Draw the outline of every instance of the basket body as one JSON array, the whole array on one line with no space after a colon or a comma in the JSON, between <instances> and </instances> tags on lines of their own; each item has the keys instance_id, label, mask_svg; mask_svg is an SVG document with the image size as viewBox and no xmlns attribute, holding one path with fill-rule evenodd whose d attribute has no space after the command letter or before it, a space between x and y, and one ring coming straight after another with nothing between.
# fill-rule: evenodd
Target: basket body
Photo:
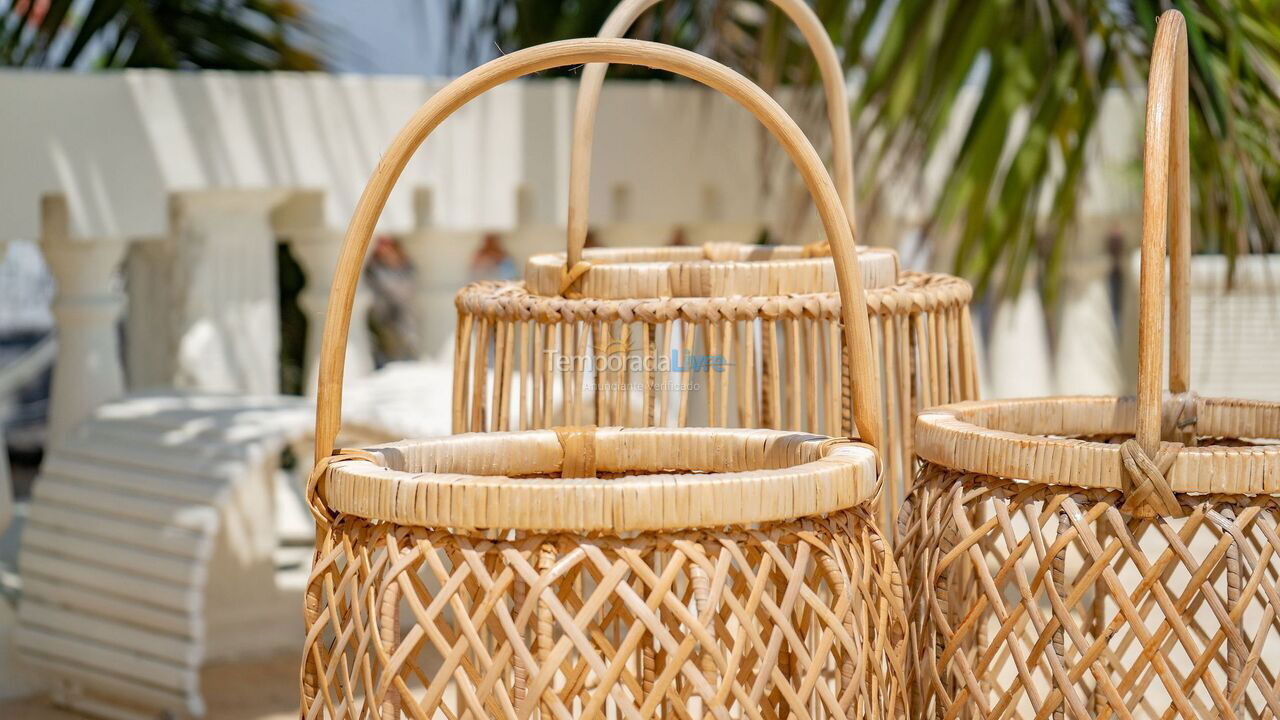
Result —
<instances>
[{"instance_id":1,"label":"basket body","mask_svg":"<svg viewBox=\"0 0 1280 720\"><path fill-rule=\"evenodd\" d=\"M342 552L327 565L322 583L335 589L317 629L333 644L307 661L319 677L330 677L306 713L319 717L380 717L375 709L396 702L407 717L627 717L744 717L748 703L774 717L788 717L805 707L821 718L901 716L891 703L898 688L888 672L866 671L870 657L887 652L877 626L884 618L860 599L851 605L850 579L884 574L879 537L862 514L842 513L820 520L804 520L758 528L649 534L626 540L570 534L528 534L506 540L354 519L336 525L331 540ZM411 624L398 642L411 638L417 647L400 655L394 627L384 627L377 611L395 602Z\"/></svg>"},{"instance_id":2,"label":"basket body","mask_svg":"<svg viewBox=\"0 0 1280 720\"><path fill-rule=\"evenodd\" d=\"M918 717L978 718L1001 717L1276 717L1278 709L1275 679L1280 673L1280 554L1280 519L1279 404L1200 399L1195 414L1202 446L1179 449L1167 472L1183 517L1129 511L1119 443L1133 435L1134 403L1104 397L967 404L921 415L917 443L925 461L901 515L899 560L908 585L912 706Z\"/></svg>"},{"instance_id":3,"label":"basket body","mask_svg":"<svg viewBox=\"0 0 1280 720\"><path fill-rule=\"evenodd\" d=\"M542 431L461 436L423 443L476 443L484 456L471 465L507 476L416 473L424 467L454 471L465 467L431 452L408 455L404 471L336 464L328 470L329 503L340 512L322 531L309 588L308 644L304 655L304 718L475 718L905 717L901 588L890 550L863 500L846 509L755 523L679 528L680 502L650 529L619 532L592 530L603 517L629 518L628 497L652 506L635 476L581 480L550 478L542 472L556 464L556 434ZM619 470L606 457L631 453L645 433L666 432L661 443L692 462L669 467L698 474L661 476L657 482L672 487L689 478L688 505L749 475L766 495L773 487L825 507L848 505L849 488L869 488L864 458L832 460L825 439L759 431L664 431L603 429L596 454L603 475ZM580 506L583 530L466 529L407 522L411 518L470 518L460 499L482 484L490 513L505 487L535 491L502 513L524 527L556 512L535 493L569 489L558 504ZM384 479L405 475L390 493ZM705 472L727 460L729 473ZM522 484L517 467L535 475ZM375 507L392 520L370 518ZM719 494L724 512L735 511Z\"/></svg>"},{"instance_id":4,"label":"basket body","mask_svg":"<svg viewBox=\"0 0 1280 720\"><path fill-rule=\"evenodd\" d=\"M454 432L527 429L583 424L673 427L760 427L843 436L855 435L848 392L848 358L841 332L839 295L833 292L721 297L566 298L536 294L518 282L470 284L457 295L458 320L454 364ZM885 468L883 516L891 529L913 469L912 421L920 408L977 398L978 386L970 312L971 286L952 276L906 272L890 283L866 292L874 357L880 368L882 408L886 426L882 457Z\"/></svg>"},{"instance_id":5,"label":"basket body","mask_svg":"<svg viewBox=\"0 0 1280 720\"><path fill-rule=\"evenodd\" d=\"M304 717L457 718L687 717L892 717L905 715L902 654L906 631L899 574L870 507L878 498L882 420L854 228L815 151L793 120L763 91L731 70L685 50L633 40L582 39L547 43L503 55L451 81L418 110L384 153L357 203L337 265L322 339L317 387L316 462L307 483L307 502L317 522L316 555L306 593L302 707ZM361 263L387 198L413 152L439 123L470 99L505 80L552 67L604 62L640 65L682 74L727 94L753 113L796 163L822 220L842 311L853 419L868 443L768 430L565 427L512 433L475 433L360 450L334 450L341 422L342 364ZM564 324L547 315L506 320L464 315L459 327L458 355L473 358L474 389L455 385L455 421L484 414L482 398L493 396L494 426L508 426L511 357L519 356L526 376L534 373L537 338L566 337L564 347L582 358L589 341L609 353L603 317L585 322L567 305ZM633 315L619 315L622 354L656 335L650 322L632 336ZM557 291L571 297L591 262L566 262ZM692 270L729 273L737 263L709 259ZM772 266L754 277L766 283L782 278ZM496 314L508 298L498 296L484 306ZM518 326L529 332L522 349L513 337ZM486 382L491 356L501 365ZM803 257L796 268L826 264ZM578 403L572 376L565 392ZM459 397L480 398L467 409Z\"/></svg>"}]
</instances>

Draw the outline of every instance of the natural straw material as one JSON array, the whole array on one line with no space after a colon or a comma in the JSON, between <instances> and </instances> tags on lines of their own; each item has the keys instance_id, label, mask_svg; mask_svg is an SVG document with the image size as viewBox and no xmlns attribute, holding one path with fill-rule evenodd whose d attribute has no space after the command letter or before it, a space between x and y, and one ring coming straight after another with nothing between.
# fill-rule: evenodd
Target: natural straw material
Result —
<instances>
[{"instance_id":1,"label":"natural straw material","mask_svg":"<svg viewBox=\"0 0 1280 720\"><path fill-rule=\"evenodd\" d=\"M324 502L333 511L406 525L564 532L673 530L784 521L797 517L824 514L864 504L875 495L876 455L864 445L817 436L767 430L590 428L586 427L512 433L475 433L430 440L411 440L368 449L369 455L333 464L325 479Z\"/></svg>"},{"instance_id":2,"label":"natural straw material","mask_svg":"<svg viewBox=\"0 0 1280 720\"><path fill-rule=\"evenodd\" d=\"M904 717L901 652L905 629L890 549L867 510L866 499L875 493L876 454L866 445L778 431L573 428L554 431L472 434L432 440L408 441L334 456L310 497L323 533L309 587L316 604L307 614L303 709L306 717L595 717L609 707L620 717L746 717L748 707L765 717ZM566 477L587 456L599 477Z\"/></svg>"},{"instance_id":3,"label":"natural straw material","mask_svg":"<svg viewBox=\"0 0 1280 720\"><path fill-rule=\"evenodd\" d=\"M535 294L523 283L485 282L466 286L456 297L458 318L453 407L455 432L549 428L559 425L593 423L600 425L762 427L844 436L856 435L846 386L847 356L841 336L840 298L833 292L721 297L656 297L638 292L628 298L575 299ZM866 292L874 360L880 368L881 410L887 428L880 451L885 468L884 517L892 522L913 468L912 426L918 409L976 398L978 390L969 307L971 288L965 281L946 275L905 272L891 285Z\"/></svg>"},{"instance_id":4,"label":"natural straw material","mask_svg":"<svg viewBox=\"0 0 1280 720\"><path fill-rule=\"evenodd\" d=\"M673 246L649 248L594 248L585 251L583 256L589 266L572 285L575 299L688 298L696 297L774 296L798 293L833 293L837 291L833 265L827 252L815 257L806 245L746 245L735 243L709 243L702 246ZM566 264L565 253L550 253L532 256L526 264L524 287L535 296L561 296ZM889 287L897 283L899 272L898 257L894 251L881 248L859 250L858 261L865 290Z\"/></svg>"},{"instance_id":5,"label":"natural straw material","mask_svg":"<svg viewBox=\"0 0 1280 720\"><path fill-rule=\"evenodd\" d=\"M306 491L317 526L316 556L307 591L301 710L305 718L556 718L905 717L902 653L906 630L893 556L870 512L879 487L879 461L873 445L772 430L567 428L539 431L473 434L322 454ZM321 448L330 448L337 429L343 347L360 260L396 176L431 129L468 100L507 79L555 66L604 61L642 64L685 75L725 92L753 112L788 150L810 187L831 243L854 384L853 416L867 439L881 437L864 295L856 269L852 237L833 185L799 129L764 92L728 69L684 50L633 41L582 40L548 44L510 53L452 81L419 111L384 156L353 217L337 272L322 347L316 435Z\"/></svg>"},{"instance_id":6,"label":"natural straw material","mask_svg":"<svg viewBox=\"0 0 1280 720\"><path fill-rule=\"evenodd\" d=\"M797 27L815 56L824 90L831 135L832 175L852 230L854 214L854 183L851 120L844 70L826 27L805 0L771 0ZM570 268L583 260L583 251L588 233L589 183L597 109L608 65L593 63L584 67L576 101L570 162L567 260ZM598 34L600 38L620 38L645 11L657 4L658 0L622 0L607 17ZM806 292L816 292L819 288L809 288Z\"/></svg>"},{"instance_id":7,"label":"natural straw material","mask_svg":"<svg viewBox=\"0 0 1280 720\"><path fill-rule=\"evenodd\" d=\"M765 427L840 436L858 436L843 378L848 372L848 355L841 331L839 294L832 292L801 292L797 283L788 294L717 294L715 290L758 277L736 263L722 284L694 275L707 289L702 296L666 296L652 291L676 274L661 269L639 283L642 273L664 263L594 264L582 285L584 298L530 292L534 282L482 282L468 285L458 294L453 387L453 431L458 432L523 430L582 424L676 427ZM887 424L881 447L886 479L882 516L891 528L914 469L912 424L919 409L979 397L970 311L971 286L949 275L902 272L891 285L869 289L865 299L871 327L872 356L879 369L881 410ZM872 252L858 253L863 277L869 287L883 276L865 261ZM548 256L548 284L555 283L564 255ZM615 268L623 280L616 282L600 271ZM693 264L682 264L679 273L689 277ZM833 271L829 260L821 260L821 273ZM593 249L584 256L594 263Z\"/></svg>"},{"instance_id":8,"label":"natural straw material","mask_svg":"<svg viewBox=\"0 0 1280 720\"><path fill-rule=\"evenodd\" d=\"M593 63L584 68L576 106L570 166L567 252L534 256L527 264L523 282L485 282L467 286L457 297L458 320L454 362L454 432L548 428L568 424L668 426L765 427L837 435L857 435L846 390L847 350L841 336L837 287L828 246L710 244L703 247L583 249L587 232L589 174L597 108L607 64ZM881 449L886 478L883 517L891 529L914 466L911 431L914 413L925 406L978 398L968 283L948 275L899 274L896 252L871 247L857 254L871 322L872 354L880 375L881 414L888 424ZM852 233L854 200L850 118L842 68L825 27L804 0L774 0L795 23L818 59L830 121L835 182ZM601 28L600 37L619 37L656 0L623 0Z\"/></svg>"},{"instance_id":9,"label":"natural straw material","mask_svg":"<svg viewBox=\"0 0 1280 720\"><path fill-rule=\"evenodd\" d=\"M1280 607L1280 404L1196 397L1189 392L1188 293L1189 239L1186 29L1181 14L1169 10L1158 21L1149 86L1146 130L1138 398L1085 397L963 403L923 412L917 424L917 450L925 463L901 516L898 556L907 580L911 628L912 708L918 717L983 718L1277 717L1280 713L1280 628L1275 621ZM1166 239L1172 267L1169 395L1161 393Z\"/></svg>"},{"instance_id":10,"label":"natural straw material","mask_svg":"<svg viewBox=\"0 0 1280 720\"><path fill-rule=\"evenodd\" d=\"M833 254L836 284L848 307L843 316L844 350L854 399L865 401L851 403L853 423L861 439L876 446L882 437L878 362L872 355L866 300L856 260L853 232L841 202L807 138L777 103L753 83L717 64L692 64L679 55L668 58L683 72L734 99L753 112L796 165L814 201ZM371 231L393 185L414 150L437 124L470 98L501 82L502 66L486 65L494 74L468 74L469 84L453 93L439 93L420 109L379 163L363 193L348 230L348 238L362 238ZM342 358L358 274L353 269L336 277L325 321L338 331L322 338L318 392L317 460L328 453L336 434L339 419ZM490 393L485 392L491 322L488 318L462 316L459 321L458 342L455 350L454 431L482 423L485 394L498 401L507 397L508 378L496 375ZM619 59L608 62L648 64L668 57L650 45L622 44L609 45ZM572 367L586 357L587 328L559 325L553 318L545 318L547 334L557 330L570 335L564 347L574 349ZM337 267L357 269L366 240L345 243ZM513 328L504 328L504 333L494 336L494 357L506 359L514 354ZM496 402L489 414L495 416L494 427L503 426L508 405ZM564 281L582 277L580 264L564 268ZM609 346L611 339L598 332L593 339L602 351ZM472 401L464 413L461 396L471 395ZM686 342L693 342L694 332L681 333ZM836 354L839 338L831 338L832 354ZM471 375L471 388L458 381ZM582 389L570 386L566 390L571 396ZM630 54L644 46L643 58ZM536 345L530 341L521 350L523 354ZM583 48L593 47L588 40L580 40ZM592 424L610 424L597 417ZM629 333L626 339L641 342ZM793 368L798 378L799 366Z\"/></svg>"}]
</instances>

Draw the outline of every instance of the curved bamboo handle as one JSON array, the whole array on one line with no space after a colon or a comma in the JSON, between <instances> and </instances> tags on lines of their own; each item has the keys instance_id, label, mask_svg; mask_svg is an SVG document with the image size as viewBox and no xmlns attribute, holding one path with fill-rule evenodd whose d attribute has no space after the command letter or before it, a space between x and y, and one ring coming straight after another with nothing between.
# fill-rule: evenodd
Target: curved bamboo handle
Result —
<instances>
[{"instance_id":1,"label":"curved bamboo handle","mask_svg":"<svg viewBox=\"0 0 1280 720\"><path fill-rule=\"evenodd\" d=\"M843 69L838 54L821 20L804 0L770 0L794 22L811 48L817 60L825 94L831 135L835 186L844 205L849 223L856 239L854 220L854 179L849 105ZM574 117L570 164L566 268L573 268L580 262L588 231L589 184L595 124L600 95L608 65L594 62L584 68L579 85ZM597 36L601 38L620 38L642 13L660 0L622 0L609 15Z\"/></svg>"},{"instance_id":2,"label":"curved bamboo handle","mask_svg":"<svg viewBox=\"0 0 1280 720\"><path fill-rule=\"evenodd\" d=\"M842 303L841 314L851 361L850 380L855 423L862 441L878 448L881 440L880 389L872 354L865 296L857 262L853 236L837 193L815 150L797 125L767 93L741 75L720 64L693 53L657 43L610 39L580 39L555 42L523 49L490 61L450 82L416 111L382 156L356 206L340 252L328 304L321 347L316 414L316 462L332 453L340 424L342 380L346 343L355 291L366 250L377 221L393 187L415 150L442 121L475 97L508 80L554 67L590 63L613 63L646 66L683 75L729 96L754 114L784 148L798 168L814 200L831 246Z\"/></svg>"},{"instance_id":3,"label":"curved bamboo handle","mask_svg":"<svg viewBox=\"0 0 1280 720\"><path fill-rule=\"evenodd\" d=\"M1175 393L1184 393L1189 389L1190 363L1189 319L1190 241L1187 35L1184 15L1171 9L1159 17L1149 76L1144 153L1143 223L1141 255L1138 383L1136 439L1146 453L1154 457L1161 440L1164 333L1165 264L1166 244L1170 258L1170 390Z\"/></svg>"}]
</instances>

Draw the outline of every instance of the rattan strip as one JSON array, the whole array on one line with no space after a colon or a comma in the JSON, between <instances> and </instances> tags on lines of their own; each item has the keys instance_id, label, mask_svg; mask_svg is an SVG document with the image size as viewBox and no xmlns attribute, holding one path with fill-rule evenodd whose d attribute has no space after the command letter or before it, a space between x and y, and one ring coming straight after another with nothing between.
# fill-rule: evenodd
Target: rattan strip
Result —
<instances>
[{"instance_id":1,"label":"rattan strip","mask_svg":"<svg viewBox=\"0 0 1280 720\"><path fill-rule=\"evenodd\" d=\"M856 506L876 497L876 455L866 446L809 436L760 431L633 429L607 428L594 432L596 471L626 473L619 478L529 477L560 472L566 455L556 432L480 433L438 440L408 441L370 450L373 460L353 459L332 463L321 490L324 503L334 511L367 518L428 527L487 528L546 531L629 532L760 523L833 512ZM520 477L504 475L518 470Z\"/></svg>"},{"instance_id":2,"label":"rattan strip","mask_svg":"<svg viewBox=\"0 0 1280 720\"><path fill-rule=\"evenodd\" d=\"M594 427L590 429L597 473L693 472L706 473L783 469L823 459L848 442L818 435L762 429ZM367 448L382 459L382 464L392 470L414 473L464 473L478 475L546 475L562 473L563 428L523 433L473 433L421 440L409 439Z\"/></svg>"},{"instance_id":3,"label":"rattan strip","mask_svg":"<svg viewBox=\"0 0 1280 720\"><path fill-rule=\"evenodd\" d=\"M752 245L733 242L709 242L698 246L682 245L627 247L595 247L584 250L584 259L592 261L593 266L635 262L659 262L736 261L747 262L776 260L793 260L813 257L809 247L801 245ZM885 254L892 253L896 257L892 250L877 248L858 248L859 257L867 253ZM550 258L561 257L560 266L564 265L562 253L548 253L533 256L537 258Z\"/></svg>"},{"instance_id":4,"label":"rattan strip","mask_svg":"<svg viewBox=\"0 0 1280 720\"><path fill-rule=\"evenodd\" d=\"M783 296L749 296L720 298L646 297L612 300L539 296L531 293L520 283L490 281L470 284L459 292L454 302L460 313L494 320L517 321L533 320L542 323L615 321L657 323L677 320L697 323L726 320L738 321L803 316L832 320L840 319L840 301L837 293L800 293ZM866 300L870 315L908 314L928 312L947 307L967 306L972 298L972 288L966 281L948 275L907 272L902 273L896 285L867 291Z\"/></svg>"},{"instance_id":5,"label":"rattan strip","mask_svg":"<svg viewBox=\"0 0 1280 720\"><path fill-rule=\"evenodd\" d=\"M518 534L504 539L341 518L323 537L307 593L319 603L308 618L302 718L541 718L612 717L639 718L906 718L903 657L906 629L890 547L865 512L849 512L764 526L677 533L652 533L629 539L564 534ZM411 621L401 638L399 618Z\"/></svg>"},{"instance_id":6,"label":"rattan strip","mask_svg":"<svg viewBox=\"0 0 1280 720\"><path fill-rule=\"evenodd\" d=\"M1113 435L1132 435L1136 416L1133 400L1116 398L1055 398L1037 400L970 402L921 412L916 422L916 452L921 458L964 471L1056 485L1086 488L1121 489L1129 482L1119 444L1053 436L1065 428L1072 434ZM1280 444L1249 446L1206 445L1180 448L1165 476L1174 492L1201 493L1280 493ZM1199 398L1199 420L1195 427L1199 436L1280 440L1280 403ZM995 427L977 424L986 421Z\"/></svg>"},{"instance_id":7,"label":"rattan strip","mask_svg":"<svg viewBox=\"0 0 1280 720\"><path fill-rule=\"evenodd\" d=\"M723 243L703 248L654 248L605 250L593 249L583 254L590 267L574 284L575 297L606 299L685 297L773 296L794 293L837 292L835 272L830 257L805 257L805 247L744 245ZM543 297L560 295L566 259L563 253L535 255L526 262L525 285L530 293ZM899 274L897 254L892 250L874 248L858 251L858 261L865 289L883 288L894 285ZM699 251L692 258L689 250Z\"/></svg>"},{"instance_id":8,"label":"rattan strip","mask_svg":"<svg viewBox=\"0 0 1280 720\"><path fill-rule=\"evenodd\" d=\"M944 410L963 421L993 430L1034 435L1085 436L1090 435L1133 434L1136 422L1136 403L1133 397L1119 398L1104 396L1077 396L1060 398L1064 403L1047 405L1043 398L963 402ZM1275 402L1229 398L1202 398L1194 395L1181 398L1166 394L1163 409L1166 426L1174 424L1176 416L1183 415L1192 420L1197 434L1206 437L1280 437L1280 416L1275 415ZM1183 400L1191 404L1185 411Z\"/></svg>"},{"instance_id":9,"label":"rattan strip","mask_svg":"<svg viewBox=\"0 0 1280 720\"><path fill-rule=\"evenodd\" d=\"M1177 494L1183 517L1138 517L1125 512L1122 492L1023 482L926 463L903 511L897 557L907 582L912 707L917 717L1201 718L1206 717L1275 718L1280 715L1280 656L1272 650L1280 641L1280 527L1280 498L1231 494Z\"/></svg>"},{"instance_id":10,"label":"rattan strip","mask_svg":"<svg viewBox=\"0 0 1280 720\"><path fill-rule=\"evenodd\" d=\"M774 5L791 19L813 52L824 89L831 136L832 176L853 235L857 235L855 224L852 121L847 98L846 76L828 30L810 5L804 0L771 0ZM574 267L581 259L588 232L589 179L597 113L607 65L589 63L582 70L572 128L568 200L568 223L567 264ZM656 0L622 0L613 9L601 27L598 38L622 37L642 13L656 4Z\"/></svg>"}]
</instances>

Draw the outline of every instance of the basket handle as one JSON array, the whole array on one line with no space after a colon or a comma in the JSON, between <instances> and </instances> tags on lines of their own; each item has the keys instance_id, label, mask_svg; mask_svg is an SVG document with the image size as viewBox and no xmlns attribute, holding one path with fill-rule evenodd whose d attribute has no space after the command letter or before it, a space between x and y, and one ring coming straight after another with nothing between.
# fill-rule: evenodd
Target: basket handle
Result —
<instances>
[{"instance_id":1,"label":"basket handle","mask_svg":"<svg viewBox=\"0 0 1280 720\"><path fill-rule=\"evenodd\" d=\"M854 182L851 121L843 68L836 50L822 21L804 0L770 0L795 23L816 57L824 89L830 127L835 185L856 238L854 222ZM581 260L588 230L589 186L594 133L600 96L608 64L594 63L584 67L578 90L572 133L568 201L566 268L573 269ZM622 0L609 15L597 36L601 38L619 38L647 10L660 0Z\"/></svg>"},{"instance_id":2,"label":"basket handle","mask_svg":"<svg viewBox=\"0 0 1280 720\"><path fill-rule=\"evenodd\" d=\"M1165 258L1166 248L1170 257L1170 298L1169 387L1177 395L1189 391L1190 363L1189 316L1190 242L1187 31L1183 14L1171 9L1159 16L1150 69L1146 112L1140 289L1139 343L1136 440L1149 456L1156 456L1162 437L1162 400L1164 336Z\"/></svg>"},{"instance_id":3,"label":"basket handle","mask_svg":"<svg viewBox=\"0 0 1280 720\"><path fill-rule=\"evenodd\" d=\"M831 245L841 299L842 322L851 360L850 382L855 423L862 441L878 449L881 439L880 388L873 360L865 295L857 261L853 235L834 186L814 149L798 126L770 96L746 78L724 66L691 52L652 42L611 39L578 39L549 43L516 51L484 64L451 81L416 111L382 156L356 206L340 251L328 304L321 345L315 431L317 463L332 453L340 424L344 358L354 296L367 246L390 192L416 149L441 122L476 96L508 80L554 67L591 63L613 63L646 66L683 75L727 95L752 112L784 148L798 168L812 196Z\"/></svg>"}]
</instances>

